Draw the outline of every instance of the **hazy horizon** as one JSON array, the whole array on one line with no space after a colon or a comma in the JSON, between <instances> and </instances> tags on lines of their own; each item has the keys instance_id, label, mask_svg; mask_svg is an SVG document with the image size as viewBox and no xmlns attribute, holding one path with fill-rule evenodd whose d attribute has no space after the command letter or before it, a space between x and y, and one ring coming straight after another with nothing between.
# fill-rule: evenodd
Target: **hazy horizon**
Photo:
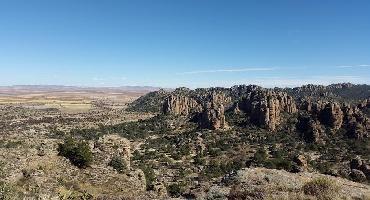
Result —
<instances>
[{"instance_id":1,"label":"hazy horizon","mask_svg":"<svg viewBox=\"0 0 370 200\"><path fill-rule=\"evenodd\" d=\"M339 1L297 1L293 0L275 1L153 1L146 0L134 1L80 1L15 0L0 2L0 85L65 85L99 87L144 86L171 88L182 86L193 88L202 87L228 87L241 84L253 84L265 87L292 87L308 84L319 84L326 85L334 83L349 82L356 84L370 84L370 26L369 1L361 0L353 2Z\"/></svg>"},{"instance_id":2,"label":"hazy horizon","mask_svg":"<svg viewBox=\"0 0 370 200\"><path fill-rule=\"evenodd\" d=\"M160 89L166 89L170 90L182 87L186 87L190 89L220 87L229 88L234 86L243 85L255 85L267 88L272 88L276 87L281 88L290 88L301 87L307 85L321 85L326 86L340 84L344 84L365 85L370 85L365 83L363 84L359 83L359 84L348 82L336 82L338 83L322 84L316 84L310 83L293 86L270 86L272 87L255 84L237 84L229 86L216 86L196 87L179 86L175 87L162 87L158 86L142 85L131 85L111 86L99 86L79 85L54 85L50 84L34 85L0 85L0 87L6 88L7 87L56 87L77 88L82 88L80 89L89 88L113 88L111 89L118 88L116 89L123 88L132 88L153 89L153 90Z\"/></svg>"}]
</instances>

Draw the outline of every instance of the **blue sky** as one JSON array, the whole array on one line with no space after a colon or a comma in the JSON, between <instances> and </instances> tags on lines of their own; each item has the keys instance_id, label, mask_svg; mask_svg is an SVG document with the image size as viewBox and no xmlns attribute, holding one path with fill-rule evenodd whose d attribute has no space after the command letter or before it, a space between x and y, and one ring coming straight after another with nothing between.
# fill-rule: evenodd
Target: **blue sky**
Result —
<instances>
[{"instance_id":1,"label":"blue sky","mask_svg":"<svg viewBox=\"0 0 370 200\"><path fill-rule=\"evenodd\" d=\"M237 84L256 84L269 87L278 86L293 86L310 83L319 84L328 84L337 82L370 83L370 1L366 0L349 1L345 0L241 0L131 0L0 0L0 85L31 84L45 84L98 86L146 85L168 87L186 86L191 87L226 86Z\"/></svg>"}]
</instances>

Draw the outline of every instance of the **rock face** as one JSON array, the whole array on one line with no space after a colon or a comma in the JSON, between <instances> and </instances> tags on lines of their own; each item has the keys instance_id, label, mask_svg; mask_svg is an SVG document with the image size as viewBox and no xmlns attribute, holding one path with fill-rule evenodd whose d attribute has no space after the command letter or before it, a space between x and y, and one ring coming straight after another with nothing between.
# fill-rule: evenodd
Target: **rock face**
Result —
<instances>
[{"instance_id":1,"label":"rock face","mask_svg":"<svg viewBox=\"0 0 370 200\"><path fill-rule=\"evenodd\" d=\"M335 102L325 102L321 101L313 102L309 99L305 99L301 104L301 109L308 112L309 113L315 118L319 119L320 123L329 127L334 130L337 130L342 127L344 115L344 112L343 112L340 104Z\"/></svg>"},{"instance_id":2,"label":"rock face","mask_svg":"<svg viewBox=\"0 0 370 200\"><path fill-rule=\"evenodd\" d=\"M370 125L370 120L361 112L360 112L358 108L351 108L347 107L346 113L345 113L348 130L348 136L352 138L359 139L369 137Z\"/></svg>"},{"instance_id":3,"label":"rock face","mask_svg":"<svg viewBox=\"0 0 370 200\"><path fill-rule=\"evenodd\" d=\"M321 111L320 114L320 120L323 124L327 125L333 129L333 130L337 130L340 128L341 128L343 121L343 112L339 104L334 102L329 102L331 103L327 103Z\"/></svg>"},{"instance_id":4,"label":"rock face","mask_svg":"<svg viewBox=\"0 0 370 200\"><path fill-rule=\"evenodd\" d=\"M321 136L323 133L324 132L319 122L318 122L314 120L309 116L299 116L298 120L297 129L303 133L303 137L306 142L315 142L315 143L320 141Z\"/></svg>"},{"instance_id":5,"label":"rock face","mask_svg":"<svg viewBox=\"0 0 370 200\"><path fill-rule=\"evenodd\" d=\"M319 101L313 102L309 99L305 99L299 106L301 110L308 114L311 121L309 126L305 126L308 128L300 128L301 132L307 133L309 132L314 133L316 128L314 127L319 127L318 125L324 126L331 129L334 133L343 127L347 131L347 135L352 138L359 139L369 137L369 130L370 126L369 119L361 112L359 108L360 107L367 105L367 101L363 103L358 107L349 105L345 103L344 104L340 104L336 102L329 102ZM310 131L313 130L313 132Z\"/></svg>"},{"instance_id":6,"label":"rock face","mask_svg":"<svg viewBox=\"0 0 370 200\"><path fill-rule=\"evenodd\" d=\"M226 128L227 126L224 113L225 111L224 105L227 101L226 96L222 93L211 92L213 93L202 96L191 97L180 95L170 95L165 101L163 108L163 113L166 114L178 115L191 116L196 117L201 128L214 129L219 129Z\"/></svg>"},{"instance_id":7,"label":"rock face","mask_svg":"<svg viewBox=\"0 0 370 200\"><path fill-rule=\"evenodd\" d=\"M182 115L188 115L193 112L198 112L202 109L200 105L197 101L192 98L186 96L178 95L170 95L166 100L163 107L163 111L165 114Z\"/></svg>"},{"instance_id":8,"label":"rock face","mask_svg":"<svg viewBox=\"0 0 370 200\"><path fill-rule=\"evenodd\" d=\"M242 112L250 116L250 121L256 125L274 131L281 124L284 112L289 114L296 113L298 110L294 99L285 92L270 90L255 86L238 86L226 91L209 91L197 93L196 91L190 96L188 90L180 94L176 93L176 92L167 98L163 106L163 114L182 115L186 116L195 114L198 114L198 122L202 128L213 129L219 129L226 128L227 124L225 118L225 109L233 105L233 109L236 114ZM233 97L233 103L231 100Z\"/></svg>"},{"instance_id":9,"label":"rock face","mask_svg":"<svg viewBox=\"0 0 370 200\"><path fill-rule=\"evenodd\" d=\"M283 112L289 113L293 113L297 112L297 108L294 99L283 92L265 91L256 91L252 92L241 100L238 105L238 110L241 110L248 114L251 118L251 121L257 125L267 128L270 130L275 130L281 121L281 116Z\"/></svg>"},{"instance_id":10,"label":"rock face","mask_svg":"<svg viewBox=\"0 0 370 200\"><path fill-rule=\"evenodd\" d=\"M347 90L356 86L349 84L334 84L336 85L324 86L309 85L291 89L266 89L253 85L246 86L244 85L227 88L216 88L191 90L186 88L180 88L168 94L166 98L163 100L162 113L167 114L184 116L197 122L201 128L212 129L223 129L228 127L225 117L225 112L229 113L234 116L244 116L243 123L251 123L271 131L277 131L279 127L284 127L289 120L295 124L298 120L297 127L307 141L316 142L320 141L325 134L326 130L330 130L331 133L337 133L340 129L346 132L349 137L359 139L369 137L370 125L370 120L368 120L370 100L368 99L356 101L360 103L346 103L337 99L339 90ZM293 119L295 113L300 114L297 116L306 116ZM288 130L293 130L294 126L289 126L293 128Z\"/></svg>"},{"instance_id":11,"label":"rock face","mask_svg":"<svg viewBox=\"0 0 370 200\"><path fill-rule=\"evenodd\" d=\"M219 129L226 128L227 126L226 119L225 121L224 108L225 96L222 94L217 94L213 93L210 97L210 101L206 103L205 103L203 111L201 114L201 117L200 124L202 128L215 129Z\"/></svg>"}]
</instances>

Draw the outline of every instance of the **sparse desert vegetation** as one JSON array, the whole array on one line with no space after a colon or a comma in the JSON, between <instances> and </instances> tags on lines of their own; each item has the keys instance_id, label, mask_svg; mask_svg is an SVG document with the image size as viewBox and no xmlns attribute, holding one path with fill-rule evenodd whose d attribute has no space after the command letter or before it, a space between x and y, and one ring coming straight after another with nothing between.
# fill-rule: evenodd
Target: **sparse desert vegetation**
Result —
<instances>
[{"instance_id":1,"label":"sparse desert vegetation","mask_svg":"<svg viewBox=\"0 0 370 200\"><path fill-rule=\"evenodd\" d=\"M233 94L236 88L228 89L216 88L193 91L182 88L171 92L165 91L152 92L132 103L128 102L119 106L113 101L99 100L100 104L87 111L74 113L27 106L27 103L2 105L2 135L0 139L1 183L2 199L20 198L97 199L103 198L108 199L163 199L172 198L195 199L341 199L365 199L369 197L369 138L363 126L353 132L351 123L366 110L368 105L361 101L361 105L347 103L356 100L348 97L319 97L324 100L341 101L346 99L339 111L327 110L326 105L334 107L338 104L323 104L322 114L306 110L307 102L290 99L293 113L282 111L274 116L279 118L269 119L269 124L255 118L260 111L255 110L253 116L241 105L249 103L244 96L239 97ZM211 107L202 107L209 97L223 101L224 112ZM265 89L254 86L239 86L239 93L246 94L250 91L261 90L260 96L265 94ZM360 106L353 120L345 114L348 105ZM140 105L149 98L156 98L148 104ZM277 94L287 98L283 91L274 90ZM230 95L232 98L220 97L216 95ZM215 102L210 106L220 106L219 102ZM235 107L232 102L237 102L240 108ZM213 108L220 114L213 115ZM191 102L192 108L183 102ZM190 109L185 112L177 108ZM342 120L333 118L340 116ZM316 123L316 131L312 126Z\"/></svg>"}]
</instances>

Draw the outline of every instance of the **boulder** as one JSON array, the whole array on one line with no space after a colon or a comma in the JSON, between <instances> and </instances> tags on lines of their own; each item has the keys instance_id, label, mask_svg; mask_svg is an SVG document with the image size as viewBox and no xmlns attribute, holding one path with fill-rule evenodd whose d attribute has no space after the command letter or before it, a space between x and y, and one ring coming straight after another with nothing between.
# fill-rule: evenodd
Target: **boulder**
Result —
<instances>
[{"instance_id":1,"label":"boulder","mask_svg":"<svg viewBox=\"0 0 370 200\"><path fill-rule=\"evenodd\" d=\"M112 134L108 134L110 135L105 135L99 138L97 142L94 145L94 149L96 152L96 156L100 158L95 160L103 161L105 165L106 164L110 162L113 157L117 156L121 158L124 161L127 168L130 169L130 160L131 154L130 141L125 138Z\"/></svg>"},{"instance_id":2,"label":"boulder","mask_svg":"<svg viewBox=\"0 0 370 200\"><path fill-rule=\"evenodd\" d=\"M363 164L362 159L361 161L360 157L356 156L358 157L353 158L350 162L350 168L353 169L360 169Z\"/></svg>"},{"instance_id":3,"label":"boulder","mask_svg":"<svg viewBox=\"0 0 370 200\"><path fill-rule=\"evenodd\" d=\"M366 181L366 175L361 171L356 169L352 169L350 175L351 179L357 182L362 182Z\"/></svg>"},{"instance_id":4,"label":"boulder","mask_svg":"<svg viewBox=\"0 0 370 200\"><path fill-rule=\"evenodd\" d=\"M361 169L361 170L366 176L369 181L370 179L370 165L366 164L363 164L360 169Z\"/></svg>"},{"instance_id":5,"label":"boulder","mask_svg":"<svg viewBox=\"0 0 370 200\"><path fill-rule=\"evenodd\" d=\"M293 162L294 162L299 166L303 168L307 169L308 164L307 163L306 157L303 155L297 155L293 158Z\"/></svg>"}]
</instances>

